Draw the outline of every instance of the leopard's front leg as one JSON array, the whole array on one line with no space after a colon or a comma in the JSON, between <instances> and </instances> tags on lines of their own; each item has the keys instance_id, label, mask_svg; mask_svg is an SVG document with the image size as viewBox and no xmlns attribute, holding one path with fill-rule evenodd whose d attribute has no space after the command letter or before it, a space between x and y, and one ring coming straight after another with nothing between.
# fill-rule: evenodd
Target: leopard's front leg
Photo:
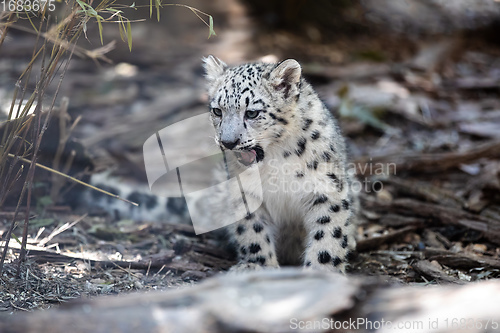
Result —
<instances>
[{"instance_id":1,"label":"leopard's front leg","mask_svg":"<svg viewBox=\"0 0 500 333\"><path fill-rule=\"evenodd\" d=\"M275 249L275 242L269 221L269 217L262 210L258 210L244 219L227 227L231 238L236 247L238 254L238 264L232 267L230 271L236 271L252 269L259 269L263 267L279 267Z\"/></svg>"},{"instance_id":2,"label":"leopard's front leg","mask_svg":"<svg viewBox=\"0 0 500 333\"><path fill-rule=\"evenodd\" d=\"M344 199L339 199L338 193L333 194L317 194L313 199L304 221L307 233L306 246L304 257L304 266L327 271L336 271L345 272L346 264L352 255L355 248L354 227L352 222L353 214L351 204L344 192Z\"/></svg>"}]
</instances>

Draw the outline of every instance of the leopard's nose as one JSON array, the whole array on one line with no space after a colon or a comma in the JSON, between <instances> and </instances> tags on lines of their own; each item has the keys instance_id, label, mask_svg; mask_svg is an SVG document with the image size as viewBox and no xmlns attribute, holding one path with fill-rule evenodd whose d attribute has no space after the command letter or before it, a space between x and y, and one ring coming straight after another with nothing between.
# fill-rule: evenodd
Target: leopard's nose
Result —
<instances>
[{"instance_id":1,"label":"leopard's nose","mask_svg":"<svg viewBox=\"0 0 500 333\"><path fill-rule=\"evenodd\" d=\"M221 142L224 147L230 150L237 146L240 142L240 141L239 137L236 141L226 141L222 140Z\"/></svg>"}]
</instances>

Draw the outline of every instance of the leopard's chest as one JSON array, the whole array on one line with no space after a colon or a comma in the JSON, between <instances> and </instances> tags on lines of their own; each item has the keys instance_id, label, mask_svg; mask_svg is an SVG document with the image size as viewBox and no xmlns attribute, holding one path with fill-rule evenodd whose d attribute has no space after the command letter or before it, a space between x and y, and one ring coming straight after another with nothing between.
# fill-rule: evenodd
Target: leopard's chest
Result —
<instances>
[{"instance_id":1,"label":"leopard's chest","mask_svg":"<svg viewBox=\"0 0 500 333\"><path fill-rule=\"evenodd\" d=\"M290 223L300 223L303 219L307 204L308 198L314 190L310 181L308 181L305 169L305 163L299 159L290 158L286 160L282 159L271 159L262 165L260 171L262 186L263 200L263 204L265 208L271 216L272 220L277 224Z\"/></svg>"}]
</instances>

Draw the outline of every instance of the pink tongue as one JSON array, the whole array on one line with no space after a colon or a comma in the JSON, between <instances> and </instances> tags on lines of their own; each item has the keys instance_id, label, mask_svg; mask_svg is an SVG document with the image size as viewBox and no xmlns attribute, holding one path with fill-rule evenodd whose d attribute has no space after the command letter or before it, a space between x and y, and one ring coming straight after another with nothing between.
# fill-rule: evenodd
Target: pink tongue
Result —
<instances>
[{"instance_id":1,"label":"pink tongue","mask_svg":"<svg viewBox=\"0 0 500 333\"><path fill-rule=\"evenodd\" d=\"M247 165L252 164L256 157L256 153L255 150L251 150L249 151L241 151L239 152L240 156L240 160L245 164Z\"/></svg>"}]
</instances>

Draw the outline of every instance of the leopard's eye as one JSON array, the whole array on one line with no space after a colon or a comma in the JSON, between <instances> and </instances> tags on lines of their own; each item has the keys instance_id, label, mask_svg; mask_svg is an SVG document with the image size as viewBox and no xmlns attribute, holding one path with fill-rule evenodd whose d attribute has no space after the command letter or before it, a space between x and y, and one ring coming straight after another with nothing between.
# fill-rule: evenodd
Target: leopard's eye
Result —
<instances>
[{"instance_id":1,"label":"leopard's eye","mask_svg":"<svg viewBox=\"0 0 500 333\"><path fill-rule=\"evenodd\" d=\"M222 113L221 109L217 108L212 108L212 110L211 110L214 115L218 117L222 117Z\"/></svg>"},{"instance_id":2,"label":"leopard's eye","mask_svg":"<svg viewBox=\"0 0 500 333\"><path fill-rule=\"evenodd\" d=\"M256 110L258 111L247 111L245 112L245 116L249 119L253 119L257 117L260 113L260 111Z\"/></svg>"}]
</instances>

